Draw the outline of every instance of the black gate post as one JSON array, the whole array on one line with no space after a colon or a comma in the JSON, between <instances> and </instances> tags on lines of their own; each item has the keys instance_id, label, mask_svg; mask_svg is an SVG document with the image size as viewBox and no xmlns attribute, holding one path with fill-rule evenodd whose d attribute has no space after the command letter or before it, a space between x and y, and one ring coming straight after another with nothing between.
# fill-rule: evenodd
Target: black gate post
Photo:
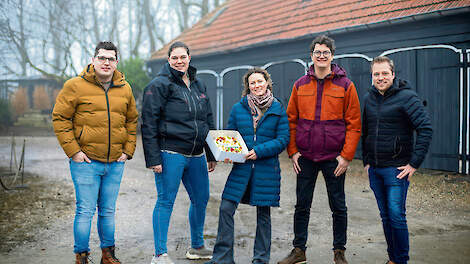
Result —
<instances>
[{"instance_id":1,"label":"black gate post","mask_svg":"<svg viewBox=\"0 0 470 264\"><path fill-rule=\"evenodd\" d=\"M468 157L468 150L467 145L468 143L467 126L469 119L469 114L468 108L469 104L468 99L468 60L469 50L462 49L461 62L462 62L461 69L462 75L459 77L462 78L462 86L463 94L460 96L463 96L463 105L460 107L463 107L462 133L462 158L461 156L462 164L462 173L467 175L468 171L467 163Z\"/></svg>"}]
</instances>

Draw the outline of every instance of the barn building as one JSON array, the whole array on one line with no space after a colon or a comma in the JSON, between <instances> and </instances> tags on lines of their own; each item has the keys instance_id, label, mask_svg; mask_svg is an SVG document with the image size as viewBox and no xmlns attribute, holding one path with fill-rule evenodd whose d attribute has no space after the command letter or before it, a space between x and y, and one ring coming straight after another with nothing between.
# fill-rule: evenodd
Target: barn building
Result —
<instances>
[{"instance_id":1,"label":"barn building","mask_svg":"<svg viewBox=\"0 0 470 264\"><path fill-rule=\"evenodd\" d=\"M469 110L470 10L470 0L387 0L381 1L363 0L322 1L318 0L229 0L175 39L185 42L191 49L192 63L198 70L199 77L204 80L207 86L218 128L224 128L231 108L240 99L242 88L241 79L247 68L254 66L262 66L272 74L274 95L287 105L294 81L304 74L310 64L309 46L313 38L320 34L326 34L336 40L336 52L334 61L346 69L349 77L356 85L361 100L371 85L370 62L377 55L387 55L395 61L397 77L409 80L430 114L434 130L433 140L427 158L421 167L469 174L470 146ZM153 53L148 63L151 75L155 76L166 61L169 44ZM357 157L361 154L358 148Z\"/></svg>"}]
</instances>

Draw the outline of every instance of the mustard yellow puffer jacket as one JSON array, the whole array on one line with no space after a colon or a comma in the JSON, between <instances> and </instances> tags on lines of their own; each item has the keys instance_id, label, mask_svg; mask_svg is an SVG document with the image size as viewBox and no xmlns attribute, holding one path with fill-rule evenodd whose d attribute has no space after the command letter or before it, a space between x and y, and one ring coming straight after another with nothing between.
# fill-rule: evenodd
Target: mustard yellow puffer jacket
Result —
<instances>
[{"instance_id":1,"label":"mustard yellow puffer jacket","mask_svg":"<svg viewBox=\"0 0 470 264\"><path fill-rule=\"evenodd\" d=\"M58 95L55 104L52 115L54 131L60 144L69 158L81 150L91 159L106 162L114 162L124 153L128 155L129 159L133 156L136 144L136 134L138 114L130 85L126 82L124 74L116 70L107 92L96 79L94 67L90 63L80 75L67 81Z\"/></svg>"}]
</instances>

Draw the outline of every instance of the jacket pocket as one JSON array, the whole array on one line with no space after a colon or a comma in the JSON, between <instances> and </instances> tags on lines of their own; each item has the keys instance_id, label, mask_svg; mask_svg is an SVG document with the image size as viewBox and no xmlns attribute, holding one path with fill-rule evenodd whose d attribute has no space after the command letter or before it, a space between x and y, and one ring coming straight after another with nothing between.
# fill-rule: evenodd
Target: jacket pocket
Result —
<instances>
[{"instance_id":1,"label":"jacket pocket","mask_svg":"<svg viewBox=\"0 0 470 264\"><path fill-rule=\"evenodd\" d=\"M310 149L311 143L311 139L310 132L312 128L312 124L311 121L303 119L299 119L298 124L297 122L296 137L296 144L298 149L306 151Z\"/></svg>"},{"instance_id":2,"label":"jacket pocket","mask_svg":"<svg viewBox=\"0 0 470 264\"><path fill-rule=\"evenodd\" d=\"M86 125L82 126L78 135L77 138L76 138L80 145L85 144L83 143L87 143L84 140L84 139L87 133L86 130Z\"/></svg>"},{"instance_id":3,"label":"jacket pocket","mask_svg":"<svg viewBox=\"0 0 470 264\"><path fill-rule=\"evenodd\" d=\"M343 112L344 104L344 92L339 89L337 90L339 91L325 90L324 92L324 96L323 101L324 99L324 104L322 108L327 114L326 120L332 120L343 119L344 111Z\"/></svg>"},{"instance_id":4,"label":"jacket pocket","mask_svg":"<svg viewBox=\"0 0 470 264\"><path fill-rule=\"evenodd\" d=\"M315 97L313 88L306 86L308 87L300 86L297 92L298 100L298 104L299 106L310 105L314 104L316 96Z\"/></svg>"},{"instance_id":5,"label":"jacket pocket","mask_svg":"<svg viewBox=\"0 0 470 264\"><path fill-rule=\"evenodd\" d=\"M400 138L401 137L397 136L394 138L393 145L393 154L392 158L395 158L399 156L402 150L402 147L400 143Z\"/></svg>"},{"instance_id":6,"label":"jacket pocket","mask_svg":"<svg viewBox=\"0 0 470 264\"><path fill-rule=\"evenodd\" d=\"M325 132L324 137L325 141L324 143L325 149L329 152L339 152L342 150L345 140L345 131L346 133L345 125L343 121L333 121L335 122L330 122L325 125Z\"/></svg>"}]
</instances>

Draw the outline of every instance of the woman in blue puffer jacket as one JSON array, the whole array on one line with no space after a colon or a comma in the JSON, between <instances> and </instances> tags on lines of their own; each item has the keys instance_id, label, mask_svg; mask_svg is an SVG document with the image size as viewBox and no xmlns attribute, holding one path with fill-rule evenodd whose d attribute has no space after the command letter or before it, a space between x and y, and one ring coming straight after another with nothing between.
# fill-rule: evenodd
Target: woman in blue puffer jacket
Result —
<instances>
[{"instance_id":1,"label":"woman in blue puffer jacket","mask_svg":"<svg viewBox=\"0 0 470 264\"><path fill-rule=\"evenodd\" d=\"M234 263L233 253L234 235L234 214L240 202L252 205L257 207L257 226L254 250L253 263L269 263L271 240L271 229L270 206L279 206L280 194L280 168L278 156L286 147L289 141L289 131L287 115L283 106L272 94L272 81L268 72L260 68L253 68L248 71L243 78L244 88L241 101L235 104L232 109L229 117L227 129L239 131L243 138L249 151L245 163L235 163L227 180L223 193L220 207L218 233L212 259L209 263Z\"/></svg>"}]
</instances>

